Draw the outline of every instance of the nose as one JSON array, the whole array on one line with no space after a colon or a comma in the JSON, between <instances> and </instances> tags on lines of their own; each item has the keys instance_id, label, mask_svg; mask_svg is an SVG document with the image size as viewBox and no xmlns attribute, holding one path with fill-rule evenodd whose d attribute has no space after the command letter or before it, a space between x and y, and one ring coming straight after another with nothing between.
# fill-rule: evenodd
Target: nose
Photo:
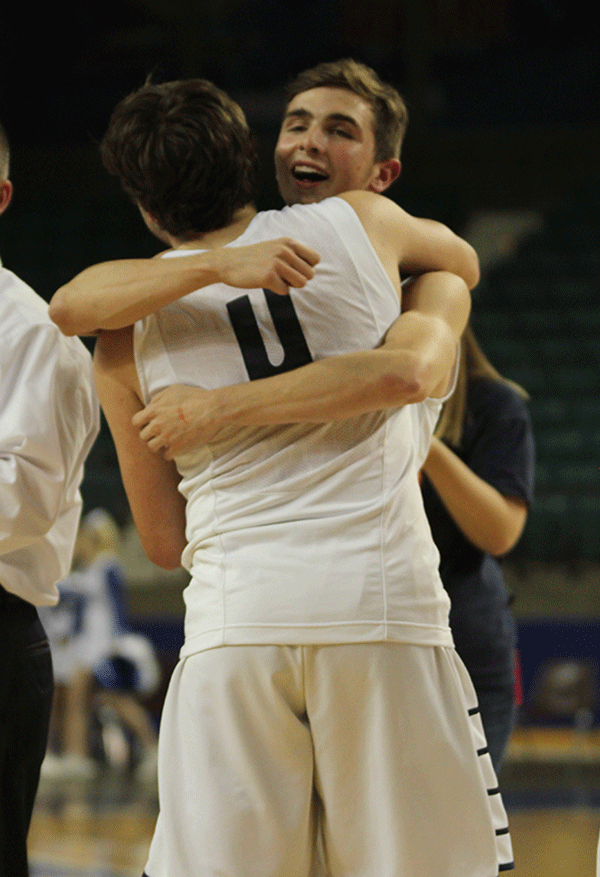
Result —
<instances>
[{"instance_id":1,"label":"nose","mask_svg":"<svg viewBox=\"0 0 600 877\"><path fill-rule=\"evenodd\" d=\"M307 126L303 133L302 144L307 152L312 153L324 151L326 143L324 133L318 124L312 124Z\"/></svg>"}]
</instances>

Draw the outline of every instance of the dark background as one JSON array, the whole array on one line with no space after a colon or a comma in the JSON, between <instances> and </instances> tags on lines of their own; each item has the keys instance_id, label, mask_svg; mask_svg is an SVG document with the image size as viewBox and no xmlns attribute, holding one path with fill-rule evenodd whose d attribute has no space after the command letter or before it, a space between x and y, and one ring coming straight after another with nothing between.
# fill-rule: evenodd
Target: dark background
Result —
<instances>
[{"instance_id":1,"label":"dark background","mask_svg":"<svg viewBox=\"0 0 600 877\"><path fill-rule=\"evenodd\" d=\"M95 5L69 2L44 6L33 15L28 5L13 2L2 12L0 58L0 117L8 130L13 146L12 176L16 189L14 204L2 222L4 262L35 281L37 290L47 298L58 284L87 263L118 255L134 255L153 247L99 164L96 147L114 104L151 74L159 80L200 75L212 79L241 102L259 139L263 165L259 207L280 206L274 185L271 158L287 80L307 65L348 55L371 64L406 96L411 118L403 155L403 175L391 194L409 209L443 219L459 230L474 209L541 209L597 178L600 137L600 36L597 11L577 0L409 0L400 3L387 0L123 0ZM17 225L22 211L34 210L53 247L60 236L60 258L50 254L45 273L33 271L31 254ZM27 233L32 249L39 242Z\"/></svg>"},{"instance_id":2,"label":"dark background","mask_svg":"<svg viewBox=\"0 0 600 877\"><path fill-rule=\"evenodd\" d=\"M97 146L114 105L151 75L158 80L195 76L209 77L241 103L256 134L262 163L258 207L280 207L271 160L287 83L300 69L318 62L350 55L371 65L405 95L411 118L403 152L403 173L389 194L411 212L440 219L462 234L475 217L503 210L542 217L544 230L517 247L509 243L504 265L487 270L473 300L476 329L495 365L529 390L538 445L537 502L514 557L568 563L600 559L600 400L597 367L600 356L600 38L598 9L578 0L244 0L124 0L93 5L69 2L32 9L13 1L0 14L0 116L12 142L13 203L0 220L1 260L48 299L61 284L90 264L108 259L152 255L160 248L99 162ZM123 523L128 513L106 428L88 462L84 491L86 505L106 504Z\"/></svg>"},{"instance_id":3,"label":"dark background","mask_svg":"<svg viewBox=\"0 0 600 877\"><path fill-rule=\"evenodd\" d=\"M598 626L568 625L570 639L557 637L556 618L600 619L600 218L600 35L598 6L576 0L233 0L125 0L83 4L70 1L31 10L29 4L10 2L0 12L0 116L12 142L13 203L0 221L0 253L4 262L48 300L58 286L92 263L113 258L152 255L160 248L99 162L97 147L115 103L151 76L158 80L202 76L213 80L241 103L257 136L262 165L258 207L280 207L271 162L287 81L308 65L349 55L368 63L405 95L411 119L403 151L403 173L389 194L411 212L439 219L463 234L477 216L509 211L541 217L542 228L517 245L509 242L503 263L488 269L474 298L474 328L496 367L528 388L538 456L535 503L524 534L506 569L521 619L542 618L540 624L521 623L522 662L526 696L543 655L551 654L597 660ZM123 525L130 518L106 424L89 458L83 488L85 508L105 505ZM165 617L181 613L179 581L170 600L163 575L160 588L131 589L140 599L132 614L151 618L153 639L175 657L182 632L167 629ZM129 574L149 575L139 555Z\"/></svg>"}]
</instances>

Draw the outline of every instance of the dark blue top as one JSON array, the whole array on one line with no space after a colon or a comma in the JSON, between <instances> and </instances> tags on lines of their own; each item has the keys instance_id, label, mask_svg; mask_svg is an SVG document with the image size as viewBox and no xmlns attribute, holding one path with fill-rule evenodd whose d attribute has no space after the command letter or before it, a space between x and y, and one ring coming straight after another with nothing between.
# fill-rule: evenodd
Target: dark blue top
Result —
<instances>
[{"instance_id":1,"label":"dark blue top","mask_svg":"<svg viewBox=\"0 0 600 877\"><path fill-rule=\"evenodd\" d=\"M443 583L451 598L452 608L450 619L457 647L461 644L463 650L477 650L514 641L514 626L504 624L499 617L499 611L508 606L510 596L504 583L499 561L474 546L462 533L452 519L427 477L423 473L422 488L425 507L434 540L440 552L440 571ZM474 378L468 384L466 416L460 450L453 449L469 468L504 495L521 499L530 507L533 501L535 456L532 426L526 403L517 392L507 385L487 378Z\"/></svg>"}]
</instances>

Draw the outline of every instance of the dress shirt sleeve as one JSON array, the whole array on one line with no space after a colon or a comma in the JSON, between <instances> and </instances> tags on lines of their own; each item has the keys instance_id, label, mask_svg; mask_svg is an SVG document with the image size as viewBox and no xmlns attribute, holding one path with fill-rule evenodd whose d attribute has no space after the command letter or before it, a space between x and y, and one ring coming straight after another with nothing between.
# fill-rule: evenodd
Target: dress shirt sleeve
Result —
<instances>
[{"instance_id":1,"label":"dress shirt sleeve","mask_svg":"<svg viewBox=\"0 0 600 877\"><path fill-rule=\"evenodd\" d=\"M90 431L90 413L92 409L90 390L84 383L90 373L82 374L84 359L76 355L73 347L60 341L55 327L38 323L13 336L3 337L0 361L0 556L24 548L47 534L63 508L65 497L73 488L73 475L82 464L82 453L89 451L89 444L82 437Z\"/></svg>"}]
</instances>

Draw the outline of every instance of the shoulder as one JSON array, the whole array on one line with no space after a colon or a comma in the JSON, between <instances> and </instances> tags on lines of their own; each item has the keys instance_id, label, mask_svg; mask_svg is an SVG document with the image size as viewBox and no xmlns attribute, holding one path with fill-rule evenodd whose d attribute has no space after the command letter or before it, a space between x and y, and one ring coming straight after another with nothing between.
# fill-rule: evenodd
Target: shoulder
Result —
<instances>
[{"instance_id":1,"label":"shoulder","mask_svg":"<svg viewBox=\"0 0 600 877\"><path fill-rule=\"evenodd\" d=\"M48 306L44 301L31 287L12 272L5 268L0 268L0 313L3 335L12 329L21 330L31 327L50 327L54 325L48 315Z\"/></svg>"},{"instance_id":2,"label":"shoulder","mask_svg":"<svg viewBox=\"0 0 600 877\"><path fill-rule=\"evenodd\" d=\"M44 301L41 298L29 285L13 272L0 264L0 291L3 297L13 295L15 296L24 295L28 297L32 296L41 303Z\"/></svg>"},{"instance_id":3,"label":"shoulder","mask_svg":"<svg viewBox=\"0 0 600 877\"><path fill-rule=\"evenodd\" d=\"M413 217L387 196L367 191L351 191L338 196L337 200L346 204L351 208L384 263L389 256L397 264L401 262L406 253L412 251L415 245L414 241L431 238L429 227L422 225L423 221Z\"/></svg>"},{"instance_id":4,"label":"shoulder","mask_svg":"<svg viewBox=\"0 0 600 877\"><path fill-rule=\"evenodd\" d=\"M400 219L404 216L408 217L408 214L393 201L389 197L369 191L356 190L337 195L337 200L342 201L349 205L359 217L362 221L384 217L392 217L396 220Z\"/></svg>"},{"instance_id":5,"label":"shoulder","mask_svg":"<svg viewBox=\"0 0 600 877\"><path fill-rule=\"evenodd\" d=\"M264 211L257 214L248 228L244 236L261 238L285 235L292 236L305 232L313 233L316 238L325 230L330 229L335 232L342 225L350 223L359 226L360 219L354 206L346 195L329 197L318 203L290 205L278 210ZM359 196L373 193L350 193ZM358 196L356 204L361 200Z\"/></svg>"},{"instance_id":6,"label":"shoulder","mask_svg":"<svg viewBox=\"0 0 600 877\"><path fill-rule=\"evenodd\" d=\"M2 327L2 347L0 351L5 356L11 351L21 351L23 356L29 359L41 358L45 363L51 361L65 369L73 368L81 371L82 376L88 376L91 366L91 355L79 337L66 337L50 318L48 312L48 305L31 287L12 272L4 268L0 268L0 320Z\"/></svg>"},{"instance_id":7,"label":"shoulder","mask_svg":"<svg viewBox=\"0 0 600 877\"><path fill-rule=\"evenodd\" d=\"M468 445L467 436L497 436L497 441L508 446L513 442L533 444L533 428L526 400L511 386L503 382L486 378L476 378L470 380L468 387L467 406L468 417L465 426L465 441Z\"/></svg>"},{"instance_id":8,"label":"shoulder","mask_svg":"<svg viewBox=\"0 0 600 877\"><path fill-rule=\"evenodd\" d=\"M244 233L235 242L236 246L251 245L279 238L287 238L298 241L316 250L322 256L319 268L321 273L328 253L344 254L354 247L355 240L366 237L362 221L353 208L344 199L334 196L317 203L311 204L296 204L279 209L259 212L254 218Z\"/></svg>"},{"instance_id":9,"label":"shoulder","mask_svg":"<svg viewBox=\"0 0 600 877\"><path fill-rule=\"evenodd\" d=\"M528 418L528 409L525 399L510 385L502 381L482 377L480 378L472 378L469 383L468 393L469 397L469 407L475 412L493 412L496 417L515 417Z\"/></svg>"}]
</instances>

